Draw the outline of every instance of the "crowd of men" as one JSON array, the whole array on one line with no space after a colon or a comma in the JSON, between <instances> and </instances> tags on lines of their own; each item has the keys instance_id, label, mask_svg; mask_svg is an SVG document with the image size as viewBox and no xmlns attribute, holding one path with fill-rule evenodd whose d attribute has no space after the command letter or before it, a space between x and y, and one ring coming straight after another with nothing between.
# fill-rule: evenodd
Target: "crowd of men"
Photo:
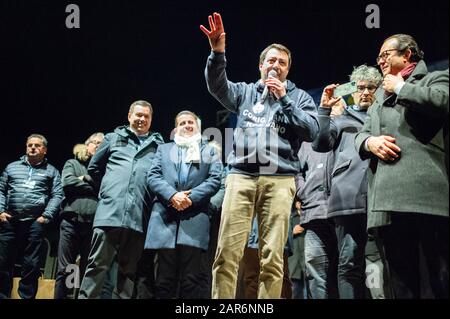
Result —
<instances>
[{"instance_id":1,"label":"crowd of men","mask_svg":"<svg viewBox=\"0 0 450 319\"><path fill-rule=\"evenodd\" d=\"M339 84L326 85L318 107L310 95L287 79L292 63L291 51L281 44L272 44L262 51L259 62L260 79L254 83L231 82L226 73L226 34L220 13L208 17L209 27L199 26L210 42L211 52L207 60L205 74L208 90L224 107L238 116L232 150L223 165L220 143L208 141L201 133L201 121L193 111L183 110L175 116L172 142L166 143L160 134L151 130L153 107L149 102L141 100L132 103L128 111L128 123L107 134L94 133L84 143L74 146L74 158L67 161L61 174L46 159L47 139L38 133L27 138L25 155L5 168L0 180L0 298L10 298L15 263L19 253L23 254L18 295L24 299L35 299L42 260L41 250L47 225L58 220L60 224L55 299L67 298L70 290L66 280L79 255L80 286L78 298L297 298L327 299L398 298L421 298L425 284L433 298L448 298L448 219L449 215L448 180L448 117L449 71L428 72L422 53L413 37L403 34L390 35L382 44L376 61L380 69L364 65L354 68L349 78L356 86L349 105L334 93Z\"/></svg>"}]
</instances>

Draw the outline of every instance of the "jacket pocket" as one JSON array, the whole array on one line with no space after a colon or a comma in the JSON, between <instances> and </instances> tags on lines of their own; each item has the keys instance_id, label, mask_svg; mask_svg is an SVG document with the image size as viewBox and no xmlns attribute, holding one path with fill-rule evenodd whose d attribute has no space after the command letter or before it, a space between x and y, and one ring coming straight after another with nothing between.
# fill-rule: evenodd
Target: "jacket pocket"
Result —
<instances>
[{"instance_id":1,"label":"jacket pocket","mask_svg":"<svg viewBox=\"0 0 450 319\"><path fill-rule=\"evenodd\" d=\"M334 177L340 174L346 170L347 170L351 163L351 159L350 159L336 166L333 171L331 176Z\"/></svg>"}]
</instances>

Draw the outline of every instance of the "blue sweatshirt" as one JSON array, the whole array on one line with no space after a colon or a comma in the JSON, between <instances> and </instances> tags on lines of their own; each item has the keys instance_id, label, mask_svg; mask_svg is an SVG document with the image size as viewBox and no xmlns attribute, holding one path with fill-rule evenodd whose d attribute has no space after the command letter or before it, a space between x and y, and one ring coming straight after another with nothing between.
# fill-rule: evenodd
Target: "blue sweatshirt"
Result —
<instances>
[{"instance_id":1,"label":"blue sweatshirt","mask_svg":"<svg viewBox=\"0 0 450 319\"><path fill-rule=\"evenodd\" d=\"M295 175L299 170L297 153L303 141L312 142L318 133L319 128L316 116L316 106L311 96L304 91L298 88L291 81L287 80L286 96L278 100L270 94L265 100L263 105L258 106L264 87L260 81L249 84L241 82L235 83L228 81L225 69L226 65L225 53L211 52L206 65L205 75L209 92L226 108L238 115L237 127L234 132L233 150L228 162L231 166L230 173L240 173L250 175Z\"/></svg>"}]
</instances>

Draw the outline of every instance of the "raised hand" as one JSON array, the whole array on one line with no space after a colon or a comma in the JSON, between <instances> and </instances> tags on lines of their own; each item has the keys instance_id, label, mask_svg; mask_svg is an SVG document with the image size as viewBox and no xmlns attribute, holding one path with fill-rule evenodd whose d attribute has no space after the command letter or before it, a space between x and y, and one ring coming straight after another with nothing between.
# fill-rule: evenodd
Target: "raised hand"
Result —
<instances>
[{"instance_id":1,"label":"raised hand","mask_svg":"<svg viewBox=\"0 0 450 319\"><path fill-rule=\"evenodd\" d=\"M205 26L201 25L200 26L201 31L208 37L211 48L214 52L222 53L225 52L225 36L226 36L221 16L219 13L214 13L213 16L209 15L208 18L210 29L209 31Z\"/></svg>"},{"instance_id":2,"label":"raised hand","mask_svg":"<svg viewBox=\"0 0 450 319\"><path fill-rule=\"evenodd\" d=\"M335 84L331 84L331 85L326 86L323 92L321 97L320 106L326 108L330 108L334 106L335 104L341 100L341 97L333 97L334 89L339 85Z\"/></svg>"}]
</instances>

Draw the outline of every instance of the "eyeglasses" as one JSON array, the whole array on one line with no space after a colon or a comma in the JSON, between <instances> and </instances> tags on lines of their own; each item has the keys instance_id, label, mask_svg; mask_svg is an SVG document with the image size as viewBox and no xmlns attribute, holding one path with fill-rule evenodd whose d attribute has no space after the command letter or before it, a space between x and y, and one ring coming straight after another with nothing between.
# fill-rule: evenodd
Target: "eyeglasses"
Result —
<instances>
[{"instance_id":1,"label":"eyeglasses","mask_svg":"<svg viewBox=\"0 0 450 319\"><path fill-rule=\"evenodd\" d=\"M362 93L367 89L369 93L374 93L376 91L377 87L378 86L373 85L369 85L365 86L360 85L358 86L357 87L357 91L358 93Z\"/></svg>"},{"instance_id":2,"label":"eyeglasses","mask_svg":"<svg viewBox=\"0 0 450 319\"><path fill-rule=\"evenodd\" d=\"M377 65L382 60L386 60L386 58L390 56L390 51L400 51L397 49L390 49L383 51L376 59Z\"/></svg>"}]
</instances>

